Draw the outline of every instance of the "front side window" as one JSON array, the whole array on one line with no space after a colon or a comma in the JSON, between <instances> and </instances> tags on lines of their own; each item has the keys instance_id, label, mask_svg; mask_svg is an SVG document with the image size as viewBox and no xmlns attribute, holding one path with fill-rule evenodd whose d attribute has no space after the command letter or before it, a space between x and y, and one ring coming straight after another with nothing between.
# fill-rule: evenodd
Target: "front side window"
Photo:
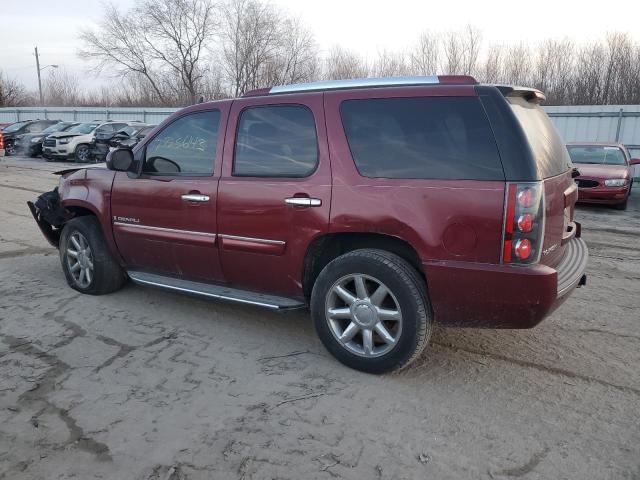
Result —
<instances>
[{"instance_id":1,"label":"front side window","mask_svg":"<svg viewBox=\"0 0 640 480\"><path fill-rule=\"evenodd\" d=\"M344 101L341 105L341 115L345 133L356 166L361 176L377 178L502 180L504 176L496 144L487 118L477 97L413 97L352 100Z\"/></svg>"},{"instance_id":2,"label":"front side window","mask_svg":"<svg viewBox=\"0 0 640 480\"><path fill-rule=\"evenodd\" d=\"M611 146L587 146L568 146L568 150L573 163L590 164L627 165L625 155L619 147Z\"/></svg>"},{"instance_id":3,"label":"front side window","mask_svg":"<svg viewBox=\"0 0 640 480\"><path fill-rule=\"evenodd\" d=\"M280 177L305 177L314 172L318 162L318 147L314 117L310 109L301 105L268 105L248 108L241 113L237 131L236 146L233 170L233 176Z\"/></svg>"},{"instance_id":4,"label":"front side window","mask_svg":"<svg viewBox=\"0 0 640 480\"><path fill-rule=\"evenodd\" d=\"M212 110L190 114L177 119L166 127L147 144L143 171L150 174L173 175L209 175L213 174L220 119L220 110Z\"/></svg>"}]
</instances>

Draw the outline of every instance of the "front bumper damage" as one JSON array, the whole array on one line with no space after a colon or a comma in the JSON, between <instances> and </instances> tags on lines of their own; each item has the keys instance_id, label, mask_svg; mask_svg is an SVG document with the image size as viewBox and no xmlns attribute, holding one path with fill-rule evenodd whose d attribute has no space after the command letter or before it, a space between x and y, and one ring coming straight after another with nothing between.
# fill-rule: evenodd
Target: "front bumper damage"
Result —
<instances>
[{"instance_id":1,"label":"front bumper damage","mask_svg":"<svg viewBox=\"0 0 640 480\"><path fill-rule=\"evenodd\" d=\"M72 215L64 209L60 201L57 186L53 191L47 192L38 197L35 202L28 201L27 204L39 228L49 243L58 249L61 231L64 223L70 219Z\"/></svg>"}]
</instances>

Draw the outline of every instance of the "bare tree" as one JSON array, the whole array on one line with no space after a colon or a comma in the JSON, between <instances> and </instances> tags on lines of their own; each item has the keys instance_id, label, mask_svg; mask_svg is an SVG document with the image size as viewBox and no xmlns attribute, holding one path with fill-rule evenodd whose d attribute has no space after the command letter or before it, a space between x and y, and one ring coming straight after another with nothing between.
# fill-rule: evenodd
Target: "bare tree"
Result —
<instances>
[{"instance_id":1,"label":"bare tree","mask_svg":"<svg viewBox=\"0 0 640 480\"><path fill-rule=\"evenodd\" d=\"M214 5L210 0L139 0L135 9L143 30L142 37L145 47L153 58L164 67L168 67L173 76L177 77L186 94L188 103L194 103L198 96L200 84L205 72L206 47L216 34L219 23Z\"/></svg>"},{"instance_id":2,"label":"bare tree","mask_svg":"<svg viewBox=\"0 0 640 480\"><path fill-rule=\"evenodd\" d=\"M300 19L284 17L279 21L280 25L277 46L272 57L265 62L265 66L260 83L264 86L273 85L308 82L317 78L319 74L319 57L317 45L313 34L301 23Z\"/></svg>"},{"instance_id":3,"label":"bare tree","mask_svg":"<svg viewBox=\"0 0 640 480\"><path fill-rule=\"evenodd\" d=\"M79 81L78 77L61 68L50 70L43 89L45 104L49 105L66 106L78 105L82 102Z\"/></svg>"},{"instance_id":4,"label":"bare tree","mask_svg":"<svg viewBox=\"0 0 640 480\"><path fill-rule=\"evenodd\" d=\"M416 45L410 55L410 63L412 73L420 75L429 75L436 74L438 69L440 58L440 39L438 35L432 32L423 32L419 37Z\"/></svg>"},{"instance_id":5,"label":"bare tree","mask_svg":"<svg viewBox=\"0 0 640 480\"><path fill-rule=\"evenodd\" d=\"M140 17L121 11L114 3L106 3L97 29L86 29L81 31L80 36L83 46L78 53L80 57L90 61L94 64L96 73L101 73L107 71L113 75L122 77L135 76L144 78L161 101L166 102L167 98L161 88L159 75L150 51L146 48L141 21Z\"/></svg>"},{"instance_id":6,"label":"bare tree","mask_svg":"<svg viewBox=\"0 0 640 480\"><path fill-rule=\"evenodd\" d=\"M485 82L490 83L499 83L504 77L503 69L504 47L500 45L492 45L488 49L484 63L480 71L480 79Z\"/></svg>"},{"instance_id":7,"label":"bare tree","mask_svg":"<svg viewBox=\"0 0 640 480\"><path fill-rule=\"evenodd\" d=\"M461 40L463 44L462 65L462 74L471 75L475 73L480 53L482 41L482 34L477 28L469 24L461 35Z\"/></svg>"},{"instance_id":8,"label":"bare tree","mask_svg":"<svg viewBox=\"0 0 640 480\"><path fill-rule=\"evenodd\" d=\"M334 46L329 52L325 60L325 66L323 76L327 80L339 79L362 78L369 76L369 68L365 60L359 55L351 51L345 49L339 46Z\"/></svg>"},{"instance_id":9,"label":"bare tree","mask_svg":"<svg viewBox=\"0 0 640 480\"><path fill-rule=\"evenodd\" d=\"M463 73L464 57L464 42L459 33L454 31L448 31L444 36L442 44L443 46L443 58L441 68L443 74L454 75Z\"/></svg>"},{"instance_id":10,"label":"bare tree","mask_svg":"<svg viewBox=\"0 0 640 480\"><path fill-rule=\"evenodd\" d=\"M27 103L31 100L29 97L23 84L14 79L8 78L0 69L0 107L4 107L19 106Z\"/></svg>"},{"instance_id":11,"label":"bare tree","mask_svg":"<svg viewBox=\"0 0 640 480\"><path fill-rule=\"evenodd\" d=\"M278 26L278 12L270 4L262 3L256 0L233 0L225 8L222 49L225 69L234 96L238 96L248 90L261 87L261 75L277 54L280 37L280 32Z\"/></svg>"},{"instance_id":12,"label":"bare tree","mask_svg":"<svg viewBox=\"0 0 640 480\"><path fill-rule=\"evenodd\" d=\"M378 55L372 66L371 73L377 77L390 77L401 76L409 74L411 70L410 64L407 60L405 55L401 52L391 52L384 50L378 53Z\"/></svg>"}]
</instances>

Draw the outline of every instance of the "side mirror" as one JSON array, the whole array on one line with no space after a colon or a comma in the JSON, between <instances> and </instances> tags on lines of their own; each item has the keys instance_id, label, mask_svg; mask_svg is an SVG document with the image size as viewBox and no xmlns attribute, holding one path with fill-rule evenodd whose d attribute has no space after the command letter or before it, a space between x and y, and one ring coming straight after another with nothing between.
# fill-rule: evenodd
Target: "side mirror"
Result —
<instances>
[{"instance_id":1,"label":"side mirror","mask_svg":"<svg viewBox=\"0 0 640 480\"><path fill-rule=\"evenodd\" d=\"M131 150L127 148L118 148L108 153L106 160L106 165L108 169L116 171L129 171L134 163L134 159L133 154Z\"/></svg>"},{"instance_id":2,"label":"side mirror","mask_svg":"<svg viewBox=\"0 0 640 480\"><path fill-rule=\"evenodd\" d=\"M575 168L572 168L571 176L572 178L576 178L580 176L581 174L579 170L580 169L573 167Z\"/></svg>"},{"instance_id":3,"label":"side mirror","mask_svg":"<svg viewBox=\"0 0 640 480\"><path fill-rule=\"evenodd\" d=\"M631 164L629 165L640 165L640 158L631 158L629 163Z\"/></svg>"}]
</instances>

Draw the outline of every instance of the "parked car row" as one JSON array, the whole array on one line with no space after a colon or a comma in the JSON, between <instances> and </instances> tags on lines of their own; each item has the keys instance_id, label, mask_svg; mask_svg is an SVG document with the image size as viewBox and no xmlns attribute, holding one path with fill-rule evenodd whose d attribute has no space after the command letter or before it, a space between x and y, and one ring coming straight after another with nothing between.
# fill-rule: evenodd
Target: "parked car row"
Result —
<instances>
[{"instance_id":1,"label":"parked car row","mask_svg":"<svg viewBox=\"0 0 640 480\"><path fill-rule=\"evenodd\" d=\"M83 122L52 120L25 120L8 125L0 130L0 149L4 149L6 155L26 155L32 157L36 157L40 155L48 161L63 160L73 160L78 163L87 163L91 161L103 161L110 148L120 146L132 147L144 137L155 126L135 121L103 121Z\"/></svg>"}]
</instances>

